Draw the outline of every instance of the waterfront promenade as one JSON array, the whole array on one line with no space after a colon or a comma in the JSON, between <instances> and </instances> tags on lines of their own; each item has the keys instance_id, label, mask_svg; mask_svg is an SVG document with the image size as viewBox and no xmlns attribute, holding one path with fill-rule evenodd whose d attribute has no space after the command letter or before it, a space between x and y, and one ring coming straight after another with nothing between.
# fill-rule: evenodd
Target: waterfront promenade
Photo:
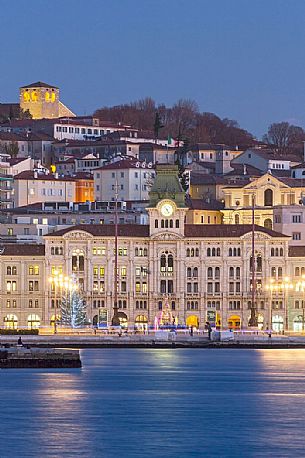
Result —
<instances>
[{"instance_id":1,"label":"waterfront promenade","mask_svg":"<svg viewBox=\"0 0 305 458\"><path fill-rule=\"evenodd\" d=\"M56 347L89 348L121 347L132 348L221 348L305 348L305 335L287 335L273 334L271 337L266 333L247 332L243 333L227 333L212 335L210 340L207 333L196 334L192 336L188 333L178 334L167 332L160 332L145 334L127 334L129 335L115 333L109 334L100 333L95 334L83 332L73 333L74 334L63 333L44 335L26 335L22 336L22 340L25 345L41 347ZM18 336L14 335L0 335L0 345L17 345Z\"/></svg>"}]
</instances>

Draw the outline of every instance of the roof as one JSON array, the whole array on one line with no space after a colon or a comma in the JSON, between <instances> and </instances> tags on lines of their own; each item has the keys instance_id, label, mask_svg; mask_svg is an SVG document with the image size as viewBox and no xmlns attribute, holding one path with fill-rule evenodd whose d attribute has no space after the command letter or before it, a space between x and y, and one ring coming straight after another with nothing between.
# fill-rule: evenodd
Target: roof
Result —
<instances>
[{"instance_id":1,"label":"roof","mask_svg":"<svg viewBox=\"0 0 305 458\"><path fill-rule=\"evenodd\" d=\"M220 210L224 208L224 203L223 203L211 198L209 199L193 199L188 196L186 198L186 202L187 208L188 206L190 210Z\"/></svg>"},{"instance_id":2,"label":"roof","mask_svg":"<svg viewBox=\"0 0 305 458\"><path fill-rule=\"evenodd\" d=\"M221 176L217 176L209 174L201 173L191 172L190 179L190 184L193 185L209 185L226 184L227 180L223 177Z\"/></svg>"},{"instance_id":3,"label":"roof","mask_svg":"<svg viewBox=\"0 0 305 458\"><path fill-rule=\"evenodd\" d=\"M288 253L289 257L305 257L305 246L290 246L289 249Z\"/></svg>"},{"instance_id":4,"label":"roof","mask_svg":"<svg viewBox=\"0 0 305 458\"><path fill-rule=\"evenodd\" d=\"M234 175L243 176L260 176L264 174L264 172L263 172L257 168L251 165L234 163L231 163L231 167L234 169L228 173L225 174L226 178L228 176L236 176Z\"/></svg>"},{"instance_id":5,"label":"roof","mask_svg":"<svg viewBox=\"0 0 305 458\"><path fill-rule=\"evenodd\" d=\"M194 238L238 238L252 231L252 225L212 225L190 224L185 224L185 237ZM44 237L60 237L72 231L84 231L94 236L101 237L115 237L115 224L106 224L102 225L98 224L83 224L63 229L47 235ZM122 225L118 225L118 236L123 237L149 237L149 225L129 224L124 224ZM266 228L255 225L255 231L256 231L265 233L272 237L290 238L290 237Z\"/></svg>"},{"instance_id":6,"label":"roof","mask_svg":"<svg viewBox=\"0 0 305 458\"><path fill-rule=\"evenodd\" d=\"M145 164L145 169L147 168L146 163L135 160L126 159L122 159L122 160L117 161L103 166L98 168L95 168L94 171L97 171L102 170L102 171L106 170L127 169L142 169L142 164Z\"/></svg>"},{"instance_id":7,"label":"roof","mask_svg":"<svg viewBox=\"0 0 305 458\"><path fill-rule=\"evenodd\" d=\"M5 256L44 256L45 254L45 246L41 244L23 244L16 243L12 244L8 244L0 245L0 255Z\"/></svg>"},{"instance_id":8,"label":"roof","mask_svg":"<svg viewBox=\"0 0 305 458\"><path fill-rule=\"evenodd\" d=\"M94 236L107 236L114 237L115 233L115 224L84 224L82 225L78 225L57 231L51 234L47 234L45 237L61 236L75 230L84 231ZM118 236L127 237L149 237L149 225L129 224L124 224L122 225L118 225Z\"/></svg>"},{"instance_id":9,"label":"roof","mask_svg":"<svg viewBox=\"0 0 305 458\"><path fill-rule=\"evenodd\" d=\"M38 88L36 87L51 88L57 89L59 88L53 85L50 85L46 83L39 81L38 82L29 84L30 85L22 86L21 89L26 88Z\"/></svg>"},{"instance_id":10,"label":"roof","mask_svg":"<svg viewBox=\"0 0 305 458\"><path fill-rule=\"evenodd\" d=\"M300 179L288 177L277 177L278 180L282 182L288 186L292 188L295 187L304 187L304 179L300 178Z\"/></svg>"},{"instance_id":11,"label":"roof","mask_svg":"<svg viewBox=\"0 0 305 458\"><path fill-rule=\"evenodd\" d=\"M75 177L63 176L58 175L58 179L54 174L49 174L39 173L38 172L36 177L35 174L36 172L30 170L26 170L14 176L14 180L32 180L53 181L75 181Z\"/></svg>"}]
</instances>

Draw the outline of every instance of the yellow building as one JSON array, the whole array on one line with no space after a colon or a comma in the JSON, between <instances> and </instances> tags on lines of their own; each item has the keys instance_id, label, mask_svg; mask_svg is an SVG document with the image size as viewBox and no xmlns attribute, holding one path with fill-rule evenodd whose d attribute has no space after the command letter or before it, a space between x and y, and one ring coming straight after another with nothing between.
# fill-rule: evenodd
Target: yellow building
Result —
<instances>
[{"instance_id":1,"label":"yellow building","mask_svg":"<svg viewBox=\"0 0 305 458\"><path fill-rule=\"evenodd\" d=\"M70 110L60 101L59 94L59 88L40 81L20 88L20 108L25 111L29 111L33 119L51 119L66 116L75 117L75 114Z\"/></svg>"},{"instance_id":2,"label":"yellow building","mask_svg":"<svg viewBox=\"0 0 305 458\"><path fill-rule=\"evenodd\" d=\"M252 196L254 196L255 202L255 223L261 226L272 228L273 222L273 207L277 205L291 205L298 204L302 199L305 194L305 189L302 180L290 178L278 178L269 173L267 173L260 177L246 182L239 183L239 182L228 184L222 188L224 199L223 220L224 224L250 224L252 220Z\"/></svg>"}]
</instances>

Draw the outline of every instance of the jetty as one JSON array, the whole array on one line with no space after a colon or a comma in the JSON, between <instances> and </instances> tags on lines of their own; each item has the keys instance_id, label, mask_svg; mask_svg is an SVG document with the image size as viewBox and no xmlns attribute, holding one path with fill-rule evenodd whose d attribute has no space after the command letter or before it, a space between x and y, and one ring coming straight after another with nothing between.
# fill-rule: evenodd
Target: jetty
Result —
<instances>
[{"instance_id":1,"label":"jetty","mask_svg":"<svg viewBox=\"0 0 305 458\"><path fill-rule=\"evenodd\" d=\"M81 362L79 350L74 350L62 348L40 348L20 347L16 347L0 348L0 369L17 368L81 368Z\"/></svg>"}]
</instances>

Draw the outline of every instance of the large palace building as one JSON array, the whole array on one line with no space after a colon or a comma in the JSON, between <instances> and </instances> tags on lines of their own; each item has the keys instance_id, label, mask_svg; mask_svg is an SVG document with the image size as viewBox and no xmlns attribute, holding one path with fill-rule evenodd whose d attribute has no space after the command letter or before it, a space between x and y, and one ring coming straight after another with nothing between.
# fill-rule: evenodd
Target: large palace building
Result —
<instances>
[{"instance_id":1,"label":"large palace building","mask_svg":"<svg viewBox=\"0 0 305 458\"><path fill-rule=\"evenodd\" d=\"M117 298L121 323L126 326L142 326L167 323L204 327L207 320L223 328L247 328L250 315L252 292L251 256L252 252L252 225L222 225L186 224L185 196L180 186L175 166L165 165L157 169L157 177L150 193L149 225L118 225L117 280ZM70 227L45 236L45 245L6 245L1 248L0 281L0 322L7 327L23 327L50 326L54 321L55 312L59 312L63 291L55 291L48 279L56 272L74 278L86 303L88 319L96 325L102 310L110 324L114 307L115 226L91 224ZM301 280L304 273L305 247L288 247L289 237L264 227L255 226L255 276L256 296L255 305L259 326L265 329L271 326L276 330L303 330L305 298ZM300 287L294 288L297 281Z\"/></svg>"}]
</instances>

